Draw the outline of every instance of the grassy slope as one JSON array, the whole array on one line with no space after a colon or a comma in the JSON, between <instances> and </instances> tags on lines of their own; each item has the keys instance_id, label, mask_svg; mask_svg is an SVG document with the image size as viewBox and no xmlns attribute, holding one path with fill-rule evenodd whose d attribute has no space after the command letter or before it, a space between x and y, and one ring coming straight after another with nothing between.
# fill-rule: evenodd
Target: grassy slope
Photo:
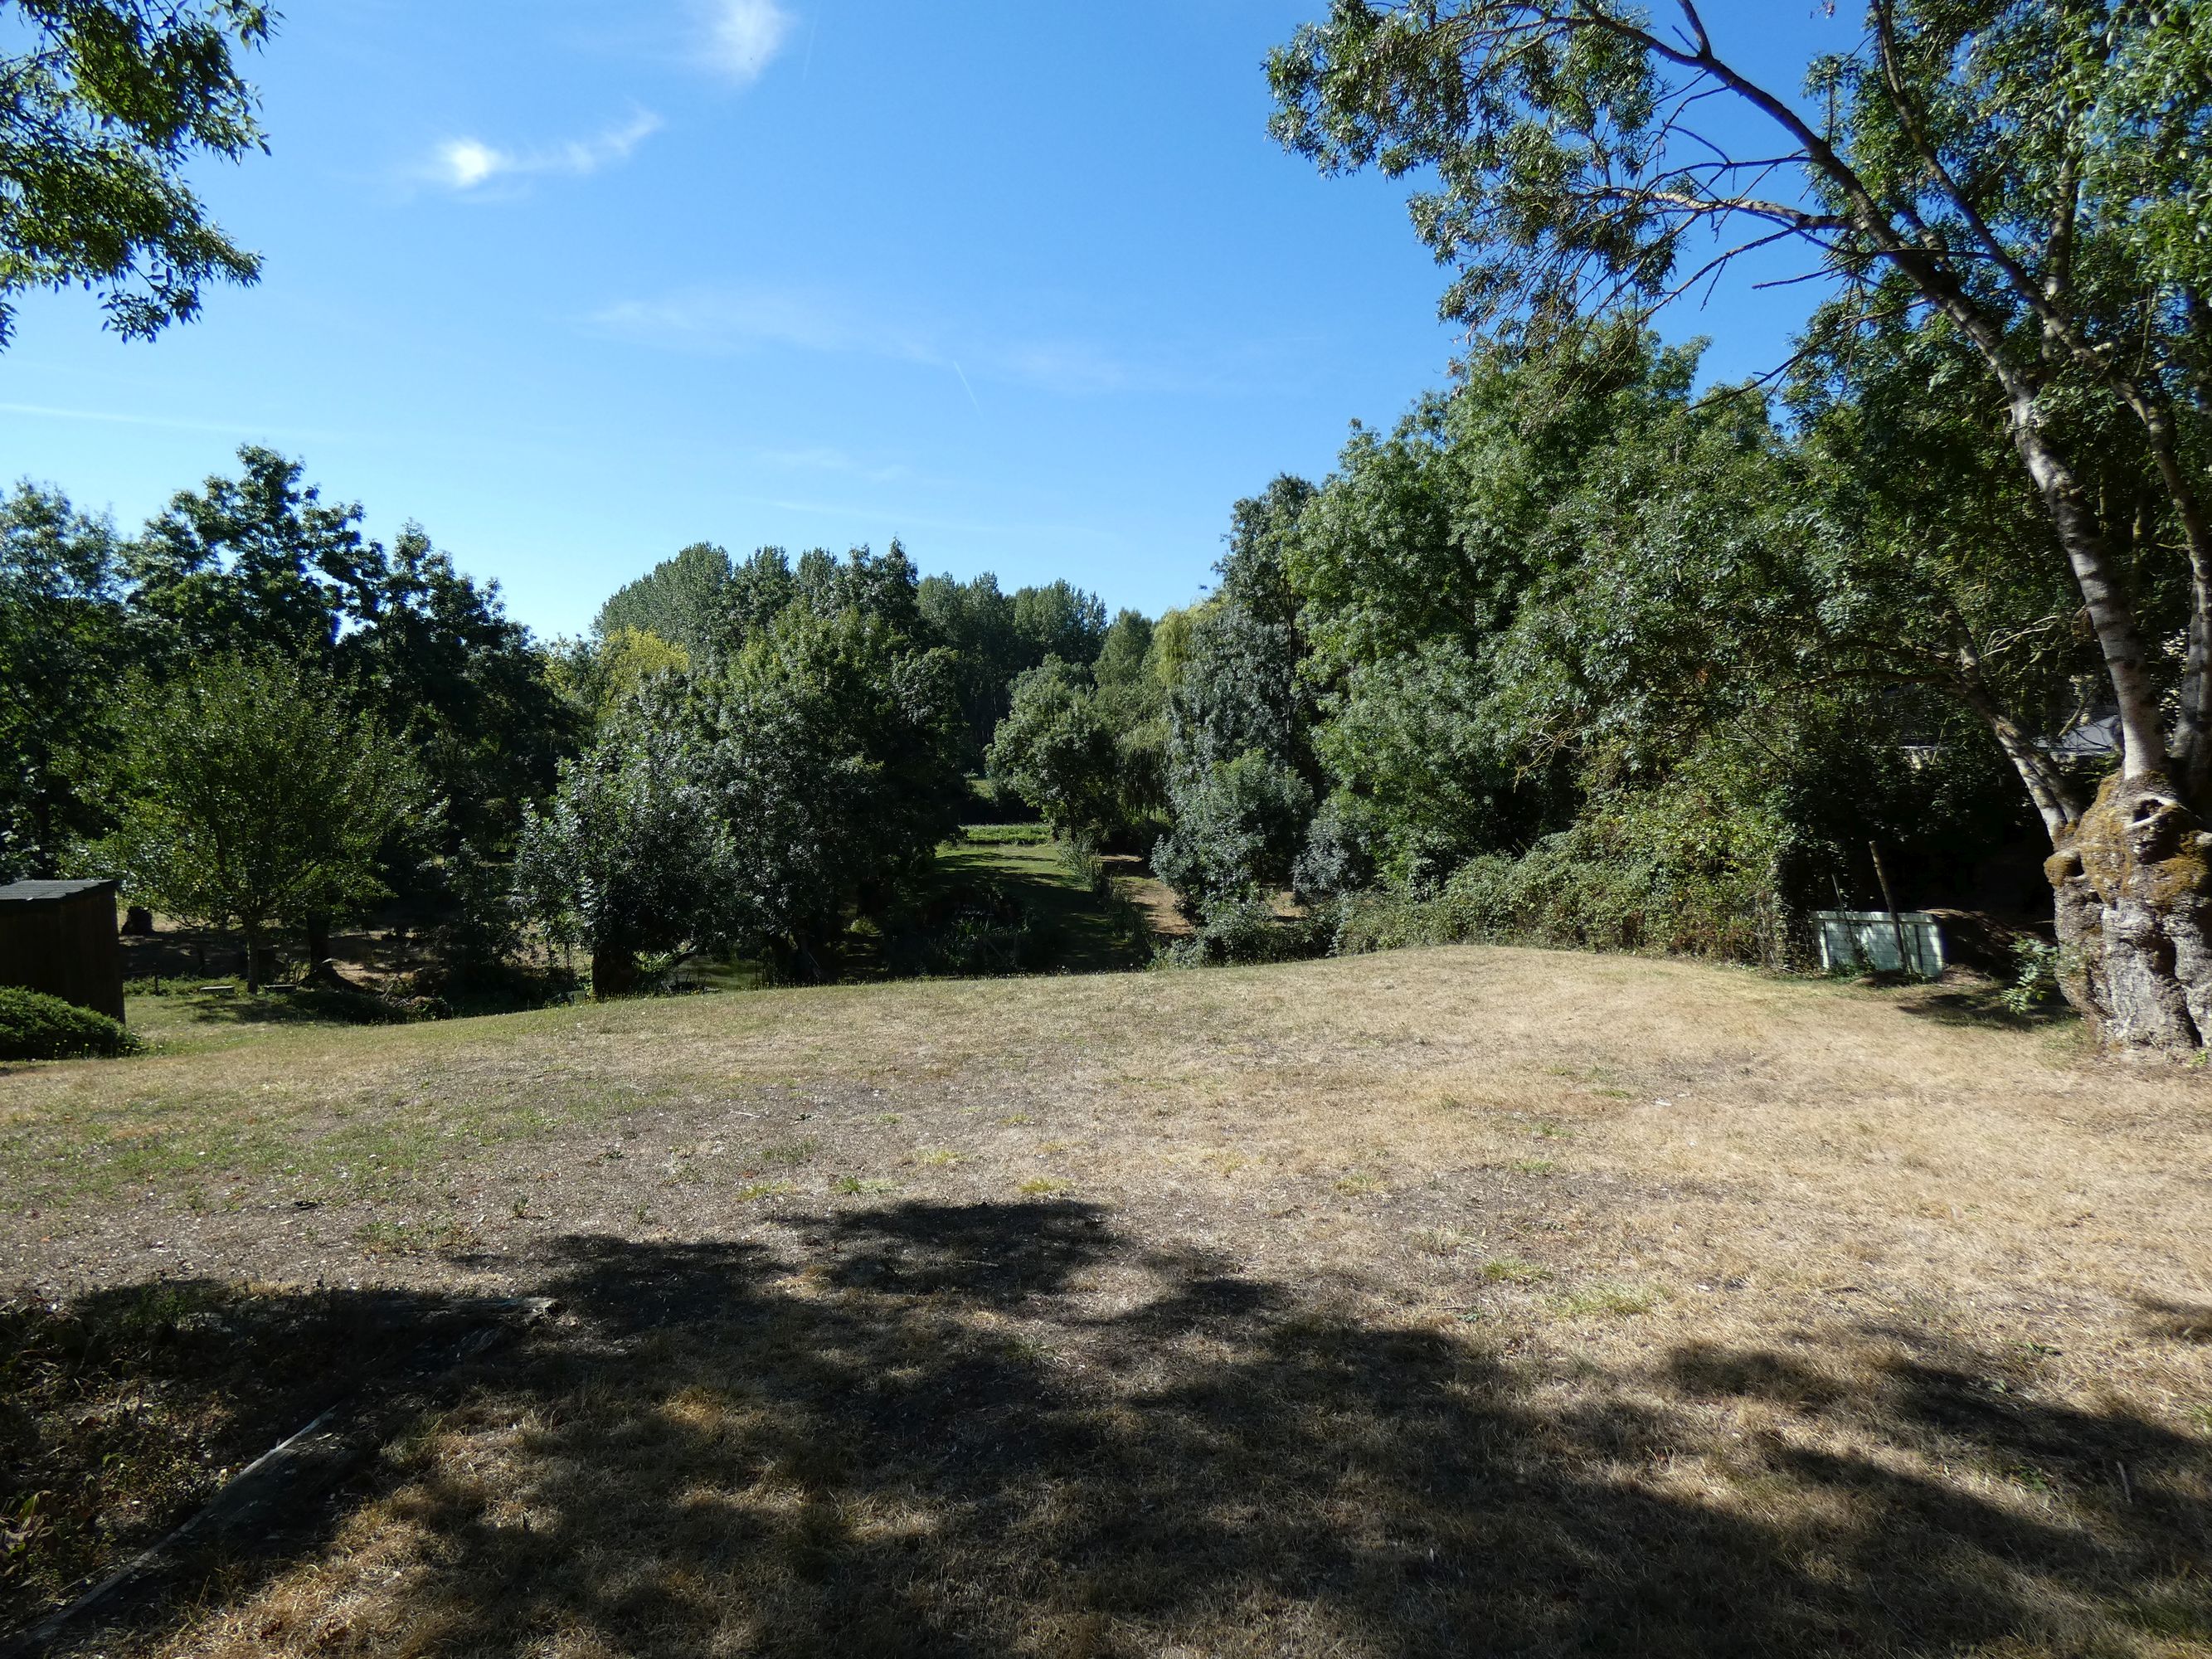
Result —
<instances>
[{"instance_id":1,"label":"grassy slope","mask_svg":"<svg viewBox=\"0 0 2212 1659\"><path fill-rule=\"evenodd\" d=\"M1906 997L1653 961L1461 948L1254 970L906 984L663 1001L370 1031L271 1026L146 1060L32 1068L0 1079L0 1240L43 1290L131 1295L151 1279L360 1283L362 1297L548 1290L570 1309L563 1323L494 1361L348 1503L332 1539L234 1573L187 1623L195 1651L878 1651L1422 1653L1443 1650L2201 1652L2212 1636L2204 1594L2212 1404L2212 1091L2198 1076L2106 1069L2060 1035L1954 1027Z\"/></svg>"},{"instance_id":2,"label":"grassy slope","mask_svg":"<svg viewBox=\"0 0 2212 1659\"><path fill-rule=\"evenodd\" d=\"M1126 938L1097 900L1069 872L1058 846L1050 842L1042 824L971 826L968 841L943 847L938 854L939 868L950 881L983 879L998 884L1043 924L1058 944L1054 970L1074 973L1110 972L1143 966L1150 954L1149 946Z\"/></svg>"}]
</instances>

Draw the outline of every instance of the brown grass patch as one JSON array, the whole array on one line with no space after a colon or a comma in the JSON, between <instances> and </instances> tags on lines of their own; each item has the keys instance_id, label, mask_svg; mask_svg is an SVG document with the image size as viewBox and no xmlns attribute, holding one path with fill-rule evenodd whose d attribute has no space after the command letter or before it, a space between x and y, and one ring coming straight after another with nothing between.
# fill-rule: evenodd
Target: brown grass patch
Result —
<instances>
[{"instance_id":1,"label":"brown grass patch","mask_svg":"<svg viewBox=\"0 0 2212 1659\"><path fill-rule=\"evenodd\" d=\"M2205 1650L2212 1492L2212 1091L2198 1076L2103 1067L2059 1034L1951 1025L1915 1012L1912 998L1670 963L1468 948L1265 969L754 994L360 1033L280 1032L217 1051L20 1071L0 1083L1 1235L44 1302L142 1293L160 1273L362 1285L342 1297L552 1293L568 1312L477 1369L338 1503L325 1534L245 1558L125 1645L146 1653L1407 1653L1448 1652L2175 1654ZM55 1559L9 1593L27 1611L76 1569ZM379 1249L452 1227L467 1249Z\"/></svg>"}]
</instances>

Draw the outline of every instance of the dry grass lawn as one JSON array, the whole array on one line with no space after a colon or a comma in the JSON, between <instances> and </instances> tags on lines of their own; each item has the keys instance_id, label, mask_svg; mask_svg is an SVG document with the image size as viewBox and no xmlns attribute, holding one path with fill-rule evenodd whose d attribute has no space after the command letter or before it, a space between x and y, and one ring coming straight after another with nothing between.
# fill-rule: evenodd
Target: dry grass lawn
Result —
<instances>
[{"instance_id":1,"label":"dry grass lawn","mask_svg":"<svg viewBox=\"0 0 2212 1659\"><path fill-rule=\"evenodd\" d=\"M27 1307L66 1321L147 1294L312 1299L322 1328L378 1331L488 1293L556 1296L560 1316L471 1363L416 1406L377 1461L301 1531L204 1564L205 1582L88 1650L154 1655L1434 1655L1459 1653L2168 1655L2212 1649L2212 1079L2099 1062L2070 1034L1955 1024L1939 999L1643 960L1468 947L1259 969L913 984L665 1000L384 1030L282 1026L198 1034L148 1060L19 1068L0 1078L0 1234ZM17 1614L58 1591L19 1563ZM333 1347L331 1397L358 1378Z\"/></svg>"}]
</instances>

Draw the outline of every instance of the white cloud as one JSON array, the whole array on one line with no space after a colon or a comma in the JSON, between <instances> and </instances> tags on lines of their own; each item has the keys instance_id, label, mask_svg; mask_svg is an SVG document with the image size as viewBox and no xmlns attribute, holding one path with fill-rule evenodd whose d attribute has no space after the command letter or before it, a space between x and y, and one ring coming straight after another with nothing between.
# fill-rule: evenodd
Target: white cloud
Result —
<instances>
[{"instance_id":1,"label":"white cloud","mask_svg":"<svg viewBox=\"0 0 2212 1659\"><path fill-rule=\"evenodd\" d=\"M425 171L428 178L458 192L471 192L499 180L548 175L586 176L625 160L663 125L658 117L641 109L628 122L586 139L569 141L547 149L519 150L499 148L472 137L456 137L440 145Z\"/></svg>"},{"instance_id":2,"label":"white cloud","mask_svg":"<svg viewBox=\"0 0 2212 1659\"><path fill-rule=\"evenodd\" d=\"M764 345L779 345L819 352L853 353L935 364L946 360L927 334L870 315L863 307L835 306L810 293L772 290L690 289L656 300L623 301L605 307L587 319L599 331L646 343L714 354L738 352Z\"/></svg>"},{"instance_id":3,"label":"white cloud","mask_svg":"<svg viewBox=\"0 0 2212 1659\"><path fill-rule=\"evenodd\" d=\"M1122 393L1216 393L1239 390L1266 366L1253 351L1221 348L1173 353L1156 348L1126 356L1106 344L1062 337L1027 337L956 328L908 310L903 314L854 296L801 288L695 288L657 298L628 300L607 306L581 320L592 331L636 343L707 356L730 356L770 347L886 360L938 368L967 383L970 374L992 380L1027 385L1059 395L1078 397Z\"/></svg>"},{"instance_id":4,"label":"white cloud","mask_svg":"<svg viewBox=\"0 0 2212 1659\"><path fill-rule=\"evenodd\" d=\"M795 19L772 0L712 0L704 11L704 57L714 68L738 82L748 82L758 77L790 35Z\"/></svg>"}]
</instances>

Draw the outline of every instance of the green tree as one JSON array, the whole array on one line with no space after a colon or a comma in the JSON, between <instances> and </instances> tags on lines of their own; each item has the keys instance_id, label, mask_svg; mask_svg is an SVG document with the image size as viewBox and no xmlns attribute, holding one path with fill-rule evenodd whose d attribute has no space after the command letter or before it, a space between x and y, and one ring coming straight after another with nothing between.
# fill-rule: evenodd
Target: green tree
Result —
<instances>
[{"instance_id":1,"label":"green tree","mask_svg":"<svg viewBox=\"0 0 2212 1659\"><path fill-rule=\"evenodd\" d=\"M441 821L445 853L456 857L465 846L484 856L505 859L520 825L523 805L552 788L558 759L575 750L583 724L562 696L528 629L504 615L497 584L480 586L460 573L417 524L408 523L386 556L373 543L367 548L332 659L335 671L362 703L406 740L445 808Z\"/></svg>"},{"instance_id":2,"label":"green tree","mask_svg":"<svg viewBox=\"0 0 2212 1659\"><path fill-rule=\"evenodd\" d=\"M198 490L181 491L125 550L131 624L157 674L204 653L270 652L322 665L356 702L410 743L447 808L441 828L448 854L467 843L482 854L503 857L520 823L520 804L551 787L555 762L574 748L580 724L526 629L503 615L496 586L480 586L461 574L417 524L407 524L392 550L361 534L362 507L326 501L297 461L251 445L241 448L237 477L210 477Z\"/></svg>"},{"instance_id":3,"label":"green tree","mask_svg":"<svg viewBox=\"0 0 2212 1659\"><path fill-rule=\"evenodd\" d=\"M1238 503L1216 596L1194 612L1181 642L1185 659L1170 696L1164 781L1170 827L1153 852L1153 868L1204 921L1287 886L1316 803L1310 702L1299 683L1300 640L1281 554L1312 494L1302 481L1279 480L1265 495Z\"/></svg>"},{"instance_id":4,"label":"green tree","mask_svg":"<svg viewBox=\"0 0 2212 1659\"><path fill-rule=\"evenodd\" d=\"M829 617L850 609L881 621L900 637L915 638L919 624L918 574L896 538L884 554L876 555L866 545L850 550L842 565L823 550L813 550L802 556L794 577L799 599L817 615Z\"/></svg>"},{"instance_id":5,"label":"green tree","mask_svg":"<svg viewBox=\"0 0 2212 1659\"><path fill-rule=\"evenodd\" d=\"M1163 714L1166 686L1150 670L1155 626L1151 619L1135 610L1123 609L1107 629L1092 670L1105 719L1118 732L1124 732Z\"/></svg>"},{"instance_id":6,"label":"green tree","mask_svg":"<svg viewBox=\"0 0 2212 1659\"><path fill-rule=\"evenodd\" d=\"M765 547L734 567L725 592L717 643L725 652L733 652L765 629L799 597L796 580L786 552L781 548Z\"/></svg>"},{"instance_id":7,"label":"green tree","mask_svg":"<svg viewBox=\"0 0 2212 1659\"><path fill-rule=\"evenodd\" d=\"M1087 671L1053 658L1013 681L1010 712L999 727L988 754L990 777L1010 787L1050 823L1055 834L1094 842L1116 822L1120 807L1119 758L1115 732L1101 716Z\"/></svg>"},{"instance_id":8,"label":"green tree","mask_svg":"<svg viewBox=\"0 0 2212 1659\"><path fill-rule=\"evenodd\" d=\"M239 477L210 476L198 490L180 491L125 550L134 617L156 651L173 656L268 651L288 656L323 655L333 647L349 600L372 584L380 553L360 534L361 506L326 503L317 488L305 483L303 465L259 446L240 447Z\"/></svg>"},{"instance_id":9,"label":"green tree","mask_svg":"<svg viewBox=\"0 0 2212 1659\"><path fill-rule=\"evenodd\" d=\"M2081 969L2069 988L2115 1042L2193 1048L2212 1034L2212 866L2204 823L2212 768L2212 526L2201 500L2207 363L2203 323L2212 202L2202 187L2212 138L2203 65L2212 54L2212 16L2203 7L2118 0L1870 0L1860 44L1809 66L1808 112L1721 51L1692 4L1664 31L1621 0L1343 0L1270 59L1279 137L1331 169L1368 166L1434 179L1413 204L1419 232L1457 271L1445 308L1481 329L1532 340L1608 315L1644 316L1752 248L1787 245L1842 291L1825 327L1841 337L1913 319L1955 332L1982 372L1945 388L1962 420L1990 392L2005 412L2004 434L2050 528L2050 557L2070 580L2096 647L2119 732L2118 766L2091 799L2036 763L2037 744L2005 744L2051 836L2060 934ZM2117 422L2133 427L2145 464L2158 547L2189 594L2179 653L2162 650L2136 601L2111 501L2094 489L2089 454Z\"/></svg>"},{"instance_id":10,"label":"green tree","mask_svg":"<svg viewBox=\"0 0 2212 1659\"><path fill-rule=\"evenodd\" d=\"M733 569L729 555L719 546L702 542L690 545L618 590L604 603L592 625L593 635L605 640L625 630L651 633L696 659L714 649L724 629Z\"/></svg>"},{"instance_id":11,"label":"green tree","mask_svg":"<svg viewBox=\"0 0 2212 1659\"><path fill-rule=\"evenodd\" d=\"M1093 668L1098 717L1113 734L1115 747L1116 814L1113 839L1136 851L1148 851L1164 827L1167 811L1166 762L1170 732L1167 709L1170 678L1164 670L1159 631L1152 620L1136 611L1124 609L1109 627Z\"/></svg>"},{"instance_id":12,"label":"green tree","mask_svg":"<svg viewBox=\"0 0 2212 1659\"><path fill-rule=\"evenodd\" d=\"M82 287L99 293L110 326L126 337L146 338L198 313L204 284L256 281L260 264L208 219L184 172L197 155L235 160L263 146L254 90L239 74L236 56L266 40L273 14L249 0L12 0L4 8L17 50L0 58L0 346L11 337L15 312L8 297L27 291Z\"/></svg>"},{"instance_id":13,"label":"green tree","mask_svg":"<svg viewBox=\"0 0 2212 1659\"><path fill-rule=\"evenodd\" d=\"M690 672L693 665L688 653L654 633L623 627L601 638L562 639L548 647L549 673L560 695L568 702L576 722L590 733L619 718L625 708L659 678Z\"/></svg>"},{"instance_id":14,"label":"green tree","mask_svg":"<svg viewBox=\"0 0 2212 1659\"><path fill-rule=\"evenodd\" d=\"M614 720L585 753L561 764L558 786L544 806L526 807L514 871L517 892L554 938L580 944L590 952L594 996L605 1000L635 989L639 952L688 952L723 945L737 930L736 860L727 824L708 785L696 744L681 722L633 712Z\"/></svg>"},{"instance_id":15,"label":"green tree","mask_svg":"<svg viewBox=\"0 0 2212 1659\"><path fill-rule=\"evenodd\" d=\"M1024 668L1024 648L1015 627L1012 599L1001 592L995 576L986 572L963 583L945 574L922 580L917 590L918 611L926 636L953 653L967 742L967 763L978 769L998 725L1008 711L1012 680Z\"/></svg>"},{"instance_id":16,"label":"green tree","mask_svg":"<svg viewBox=\"0 0 2212 1659\"><path fill-rule=\"evenodd\" d=\"M1020 669L1039 665L1049 656L1071 663L1087 665L1095 660L1103 642L1107 623L1103 605L1097 596L1079 589L1063 579L1042 586L1021 587L1012 595L1012 629L1021 647Z\"/></svg>"},{"instance_id":17,"label":"green tree","mask_svg":"<svg viewBox=\"0 0 2212 1659\"><path fill-rule=\"evenodd\" d=\"M881 919L929 867L937 846L957 829L966 801L957 688L950 652L919 649L883 617L849 608L829 617L794 606L736 655L721 675L699 685L693 708L703 744L707 781L738 854L732 890L744 912L744 933L781 977L812 979L835 973L838 943L851 919Z\"/></svg>"},{"instance_id":18,"label":"green tree","mask_svg":"<svg viewBox=\"0 0 2212 1659\"><path fill-rule=\"evenodd\" d=\"M313 918L356 911L385 895L383 854L394 836L425 828L432 810L410 755L374 717L359 712L319 670L264 654L208 656L164 685L141 683L124 717L124 737L109 777L118 826L93 849L94 861L119 878L126 893L176 916L206 926L235 925L246 944L248 987L258 991L263 953L279 928L304 928Z\"/></svg>"},{"instance_id":19,"label":"green tree","mask_svg":"<svg viewBox=\"0 0 2212 1659\"><path fill-rule=\"evenodd\" d=\"M0 502L0 879L53 876L70 841L99 828L97 815L78 785L83 773L113 742L114 692L129 661L130 649L120 605L120 574L113 532L106 520L81 514L59 492L26 483Z\"/></svg>"},{"instance_id":20,"label":"green tree","mask_svg":"<svg viewBox=\"0 0 2212 1659\"><path fill-rule=\"evenodd\" d=\"M1292 884L1294 861L1306 837L1315 804L1310 788L1297 772L1255 748L1200 769L1186 764L1172 775L1173 828L1154 852L1155 872L1175 889L1205 923L1220 913L1267 896Z\"/></svg>"}]
</instances>

